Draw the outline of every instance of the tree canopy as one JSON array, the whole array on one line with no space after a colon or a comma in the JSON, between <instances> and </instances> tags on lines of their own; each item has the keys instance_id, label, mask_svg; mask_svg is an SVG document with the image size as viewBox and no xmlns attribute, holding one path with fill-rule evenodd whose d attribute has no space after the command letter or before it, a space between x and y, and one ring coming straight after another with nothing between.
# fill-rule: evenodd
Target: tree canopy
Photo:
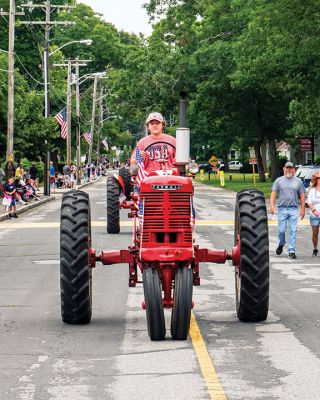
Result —
<instances>
[{"instance_id":1,"label":"tree canopy","mask_svg":"<svg viewBox=\"0 0 320 400\"><path fill-rule=\"evenodd\" d=\"M73 27L52 28L51 50L67 42L89 38L93 40L92 46L71 45L64 48L52 57L51 63L74 57L93 60L81 70L81 74L106 71L108 77L104 82L106 89L105 107L107 116L117 116L106 121L102 131L114 145L131 147L144 132L144 121L148 112L159 109L165 116L170 134L178 125L178 108L179 92L187 92L188 110L188 125L191 129L191 144L192 156L202 158L204 145L208 152L226 160L229 148L236 147L246 155L250 146L255 148L259 164L260 180L264 178L261 148L268 142L272 164L273 177L277 175L276 141L285 140L294 145L299 137L314 135L318 139L320 97L318 91L320 76L319 30L320 4L317 0L275 0L267 2L263 0L150 0L144 5L154 26L150 37L119 31L111 24L104 21L102 16L84 4L77 4L71 12L63 12L53 17L76 22ZM51 119L45 120L43 116L43 83L42 58L44 42L43 31L39 27L21 25L17 17L16 28L16 44L15 133L14 144L16 157L41 157L44 151L44 138L49 139L51 150L63 153L65 144L59 136L59 126ZM0 159L5 153L7 94L6 79L7 53L0 53ZM51 67L50 92L53 115L65 106L66 90L66 70ZM92 95L92 79L81 84L81 120L83 131L90 128ZM0 24L0 49L7 50L7 23ZM43 19L40 9L30 14L26 8L26 19ZM6 8L6 1L0 0L0 7Z\"/></svg>"}]
</instances>

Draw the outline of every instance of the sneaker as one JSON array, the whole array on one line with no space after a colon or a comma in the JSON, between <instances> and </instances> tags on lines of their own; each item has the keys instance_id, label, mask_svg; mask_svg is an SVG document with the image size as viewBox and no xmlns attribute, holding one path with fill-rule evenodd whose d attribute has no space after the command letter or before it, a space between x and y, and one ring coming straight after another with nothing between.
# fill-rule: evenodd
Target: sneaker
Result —
<instances>
[{"instance_id":1,"label":"sneaker","mask_svg":"<svg viewBox=\"0 0 320 400\"><path fill-rule=\"evenodd\" d=\"M18 216L15 212L12 218L16 218L14 219L18 218Z\"/></svg>"},{"instance_id":2,"label":"sneaker","mask_svg":"<svg viewBox=\"0 0 320 400\"><path fill-rule=\"evenodd\" d=\"M292 252L288 254L288 257L292 259L296 259L297 258L295 253L293 252Z\"/></svg>"},{"instance_id":3,"label":"sneaker","mask_svg":"<svg viewBox=\"0 0 320 400\"><path fill-rule=\"evenodd\" d=\"M316 249L314 249L312 255L312 257L316 257L318 254L318 250Z\"/></svg>"},{"instance_id":4,"label":"sneaker","mask_svg":"<svg viewBox=\"0 0 320 400\"><path fill-rule=\"evenodd\" d=\"M13 215L9 214L8 217L8 219L13 219L14 218Z\"/></svg>"},{"instance_id":5,"label":"sneaker","mask_svg":"<svg viewBox=\"0 0 320 400\"><path fill-rule=\"evenodd\" d=\"M276 248L276 253L277 255L281 255L283 251L283 245L280 245L280 243L277 249Z\"/></svg>"},{"instance_id":6,"label":"sneaker","mask_svg":"<svg viewBox=\"0 0 320 400\"><path fill-rule=\"evenodd\" d=\"M25 205L27 203L21 199L20 201L19 199L19 203L22 205Z\"/></svg>"}]
</instances>

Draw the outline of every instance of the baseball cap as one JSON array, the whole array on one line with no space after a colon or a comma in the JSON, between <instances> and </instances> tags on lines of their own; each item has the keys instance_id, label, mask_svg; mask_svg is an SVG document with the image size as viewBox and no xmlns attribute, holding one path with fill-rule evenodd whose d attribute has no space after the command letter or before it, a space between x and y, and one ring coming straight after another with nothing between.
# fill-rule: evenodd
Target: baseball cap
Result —
<instances>
[{"instance_id":1,"label":"baseball cap","mask_svg":"<svg viewBox=\"0 0 320 400\"><path fill-rule=\"evenodd\" d=\"M157 112L154 112L149 114L146 120L146 123L147 125L150 121L155 120L160 122L164 122L164 119L161 113Z\"/></svg>"},{"instance_id":2,"label":"baseball cap","mask_svg":"<svg viewBox=\"0 0 320 400\"><path fill-rule=\"evenodd\" d=\"M294 167L293 163L291 162L286 162L285 165L285 167L290 167L288 168L292 167L290 168Z\"/></svg>"}]
</instances>

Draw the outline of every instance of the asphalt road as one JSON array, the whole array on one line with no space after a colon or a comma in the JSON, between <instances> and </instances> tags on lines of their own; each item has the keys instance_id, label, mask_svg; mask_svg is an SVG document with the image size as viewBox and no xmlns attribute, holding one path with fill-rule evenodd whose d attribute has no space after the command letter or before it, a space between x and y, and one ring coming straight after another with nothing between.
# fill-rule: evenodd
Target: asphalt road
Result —
<instances>
[{"instance_id":1,"label":"asphalt road","mask_svg":"<svg viewBox=\"0 0 320 400\"><path fill-rule=\"evenodd\" d=\"M127 288L128 270L127 265L99 266L93 271L93 317L90 325L73 326L62 323L60 313L59 272L59 231L60 201L56 200L24 213L19 219L0 223L0 244L1 248L0 269L0 400L95 400L114 399L118 400L167 399L265 400L320 399L320 385L319 375L320 369L320 271L319 258L311 258L312 248L308 223L300 225L298 233L297 261L288 259L285 254L279 257L274 255L277 242L275 225L270 224L270 254L271 268L269 317L265 323L250 324L238 322L235 310L234 269L231 265L201 265L201 286L194 288L195 307L193 312L218 379L223 387L220 391L211 390L202 373L204 359L198 359L191 339L180 342L170 340L170 331L164 342L151 342L147 335L145 313L141 308L143 297L142 286ZM235 194L217 189L196 185L195 205L199 224L196 228L196 242L202 247L226 248L229 252L233 244L233 225ZM132 239L132 228L127 224L126 211L121 212L124 225L119 235L107 235L105 228L105 179L83 189L90 194L93 225L93 246L98 250L127 248ZM166 311L167 329L170 328L170 311Z\"/></svg>"}]
</instances>

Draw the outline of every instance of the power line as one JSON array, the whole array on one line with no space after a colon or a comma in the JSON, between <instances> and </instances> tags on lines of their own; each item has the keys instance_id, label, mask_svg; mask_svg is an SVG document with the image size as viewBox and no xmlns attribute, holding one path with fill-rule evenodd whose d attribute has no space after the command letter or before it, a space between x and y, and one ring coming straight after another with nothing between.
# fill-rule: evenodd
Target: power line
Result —
<instances>
[{"instance_id":1,"label":"power line","mask_svg":"<svg viewBox=\"0 0 320 400\"><path fill-rule=\"evenodd\" d=\"M30 77L32 79L37 83L40 85L44 85L44 82L41 82L36 79L36 78L31 75L31 74L26 68L20 58L17 54L16 52L15 55L21 65L25 71Z\"/></svg>"}]
</instances>

